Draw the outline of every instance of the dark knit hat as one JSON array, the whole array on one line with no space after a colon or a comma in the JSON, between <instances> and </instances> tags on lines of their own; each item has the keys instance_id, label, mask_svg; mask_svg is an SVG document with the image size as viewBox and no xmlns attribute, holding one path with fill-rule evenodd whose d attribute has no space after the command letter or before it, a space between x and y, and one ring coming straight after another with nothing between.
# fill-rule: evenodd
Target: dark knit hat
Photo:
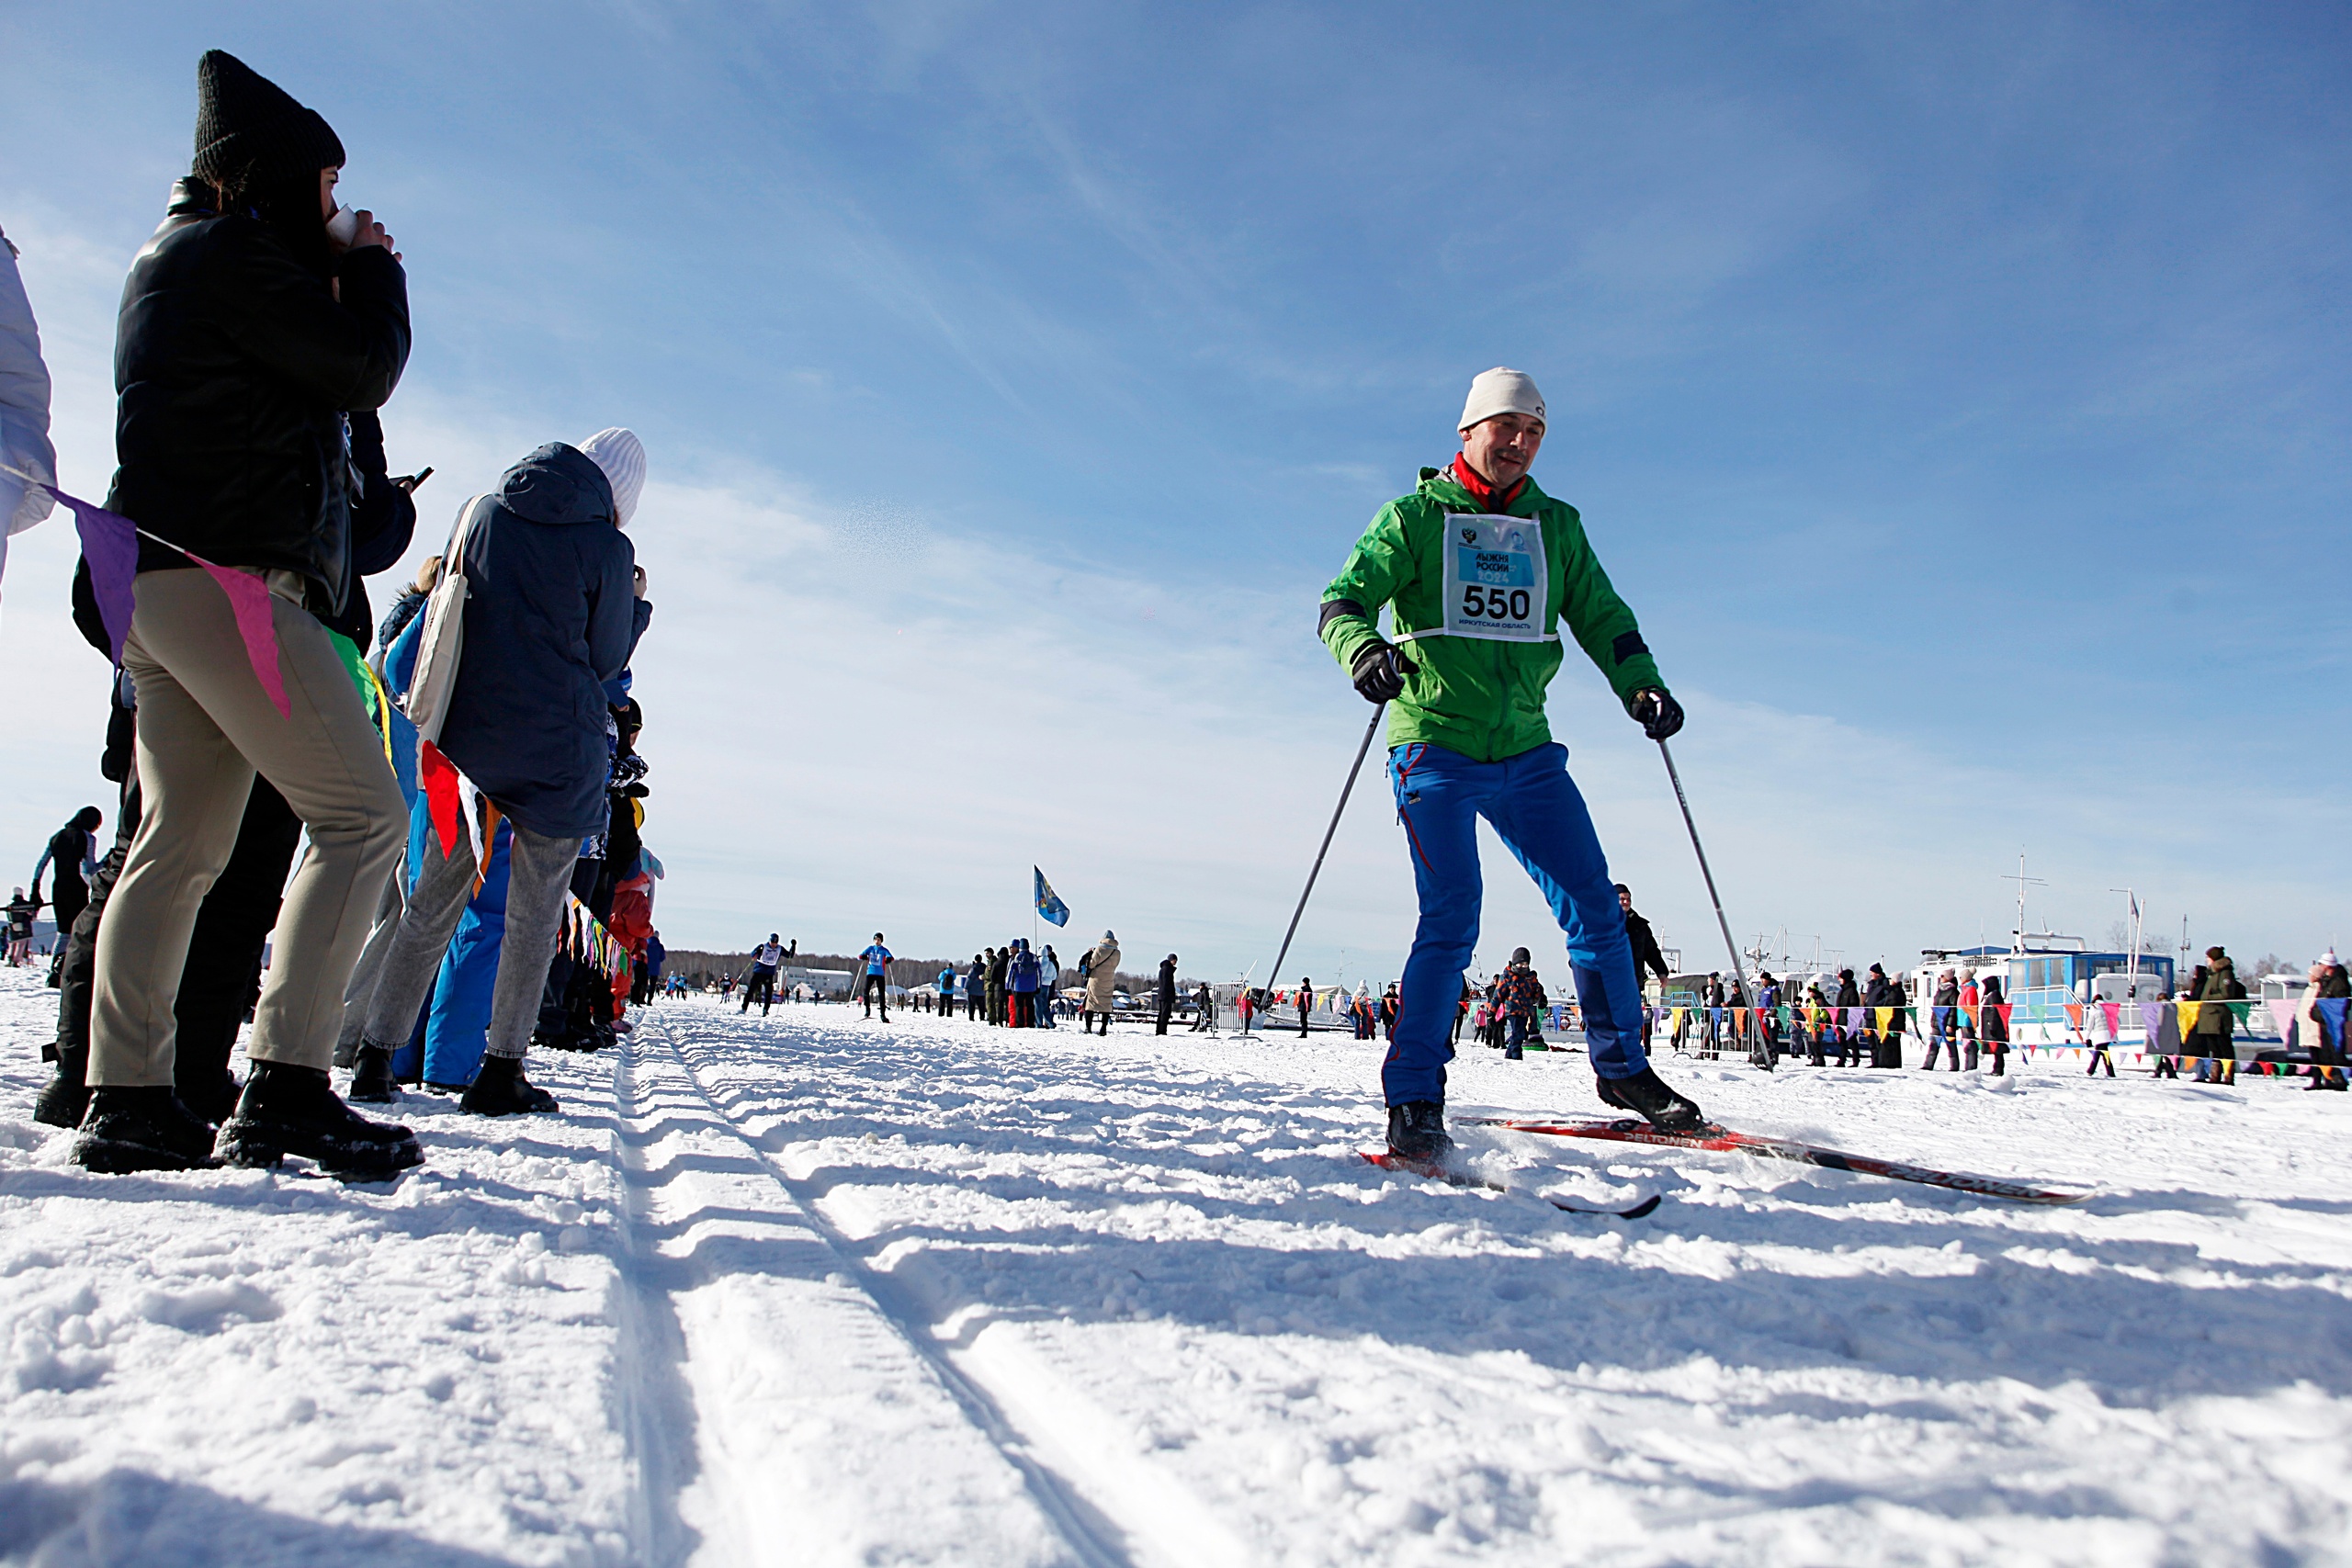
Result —
<instances>
[{"instance_id":1,"label":"dark knit hat","mask_svg":"<svg viewBox=\"0 0 2352 1568\"><path fill-rule=\"evenodd\" d=\"M191 174L233 193L345 164L343 143L324 119L225 51L206 51L198 62L198 102Z\"/></svg>"}]
</instances>

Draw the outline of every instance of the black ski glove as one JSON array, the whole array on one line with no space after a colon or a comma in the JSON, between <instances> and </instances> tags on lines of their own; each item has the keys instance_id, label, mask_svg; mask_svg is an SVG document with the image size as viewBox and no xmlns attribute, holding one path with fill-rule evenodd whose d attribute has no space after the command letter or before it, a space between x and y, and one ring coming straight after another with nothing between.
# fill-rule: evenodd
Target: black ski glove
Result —
<instances>
[{"instance_id":1,"label":"black ski glove","mask_svg":"<svg viewBox=\"0 0 2352 1568\"><path fill-rule=\"evenodd\" d=\"M1636 694L1629 709L1632 717L1644 728L1645 735L1654 741L1665 741L1679 732L1684 724L1684 712L1677 701L1664 688L1649 688Z\"/></svg>"},{"instance_id":2,"label":"black ski glove","mask_svg":"<svg viewBox=\"0 0 2352 1568\"><path fill-rule=\"evenodd\" d=\"M1380 705L1398 698L1404 690L1404 677L1417 671L1417 668L1396 646L1377 639L1362 649L1351 663L1351 678L1356 690L1369 702Z\"/></svg>"}]
</instances>

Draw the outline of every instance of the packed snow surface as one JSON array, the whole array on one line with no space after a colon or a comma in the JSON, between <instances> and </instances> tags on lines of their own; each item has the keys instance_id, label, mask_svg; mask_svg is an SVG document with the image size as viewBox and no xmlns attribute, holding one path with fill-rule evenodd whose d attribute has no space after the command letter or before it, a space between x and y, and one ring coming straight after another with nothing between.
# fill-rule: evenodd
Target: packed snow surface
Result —
<instances>
[{"instance_id":1,"label":"packed snow surface","mask_svg":"<svg viewBox=\"0 0 2352 1568\"><path fill-rule=\"evenodd\" d=\"M0 974L0 1559L50 1564L926 1563L1206 1565L1388 1562L2208 1564L2352 1562L2352 1104L2273 1079L2226 1088L2085 1077L2064 1057L2009 1077L1660 1064L1724 1122L1919 1163L2096 1187L2083 1204L2048 1209L1742 1156L1497 1134L1473 1142L1481 1167L1527 1193L1449 1188L1373 1169L1378 1047L1334 1038L1011 1032L899 1013L887 1028L841 1006L781 1006L766 1020L696 1000L646 1009L619 1053L533 1061L563 1115L488 1122L428 1095L402 1101L429 1161L393 1186L345 1186L298 1170L96 1178L28 1115L56 998L28 970ZM1510 1064L1473 1047L1454 1073L1454 1107L1595 1114L1585 1059L1564 1052ZM1563 1214L1528 1191L1592 1201L1666 1195L1643 1222Z\"/></svg>"}]
</instances>

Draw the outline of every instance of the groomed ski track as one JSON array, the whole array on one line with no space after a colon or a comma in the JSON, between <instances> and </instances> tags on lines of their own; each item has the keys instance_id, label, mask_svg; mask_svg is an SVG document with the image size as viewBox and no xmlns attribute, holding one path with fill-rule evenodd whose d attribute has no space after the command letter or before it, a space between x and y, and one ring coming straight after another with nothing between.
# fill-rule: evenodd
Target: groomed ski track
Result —
<instances>
[{"instance_id":1,"label":"groomed ski track","mask_svg":"<svg viewBox=\"0 0 2352 1568\"><path fill-rule=\"evenodd\" d=\"M1331 1038L1008 1032L900 1013L887 1030L841 1007L781 1006L765 1021L701 1001L655 1006L617 1053L533 1061L565 1115L489 1124L426 1095L402 1100L430 1164L396 1188L345 1188L290 1171L101 1179L63 1163L63 1140L24 1116L55 994L0 974L0 1562L404 1564L1253 1564L2352 1562L2352 1171L2342 1099L2265 1082L2223 1090L2032 1067L2018 1079L1786 1068L1774 1077L1667 1058L1661 1067L1725 1123L1882 1156L2101 1188L2086 1204L2050 1210L1702 1150L1571 1144L1465 1128L1474 1158L1522 1192L1457 1189L1363 1166L1378 1047ZM1580 1055L1509 1063L1471 1049L1455 1070L1458 1108L1595 1116ZM1640 1223L1559 1213L1532 1193L1600 1204L1655 1190L1666 1203Z\"/></svg>"},{"instance_id":2,"label":"groomed ski track","mask_svg":"<svg viewBox=\"0 0 2352 1568\"><path fill-rule=\"evenodd\" d=\"M749 1563L906 1562L1115 1565L1242 1564L1247 1555L1170 1478L1121 1451L1123 1433L1052 1378L1003 1324L960 1335L929 1303L919 1272L895 1279L826 1216L816 1186L797 1180L736 1119L705 1077L721 1065L707 1035L687 1043L673 1008L623 1042L615 1067L618 1157L629 1182L633 1258L640 1281L673 1278L677 1299L653 1303L682 1321L684 1362L695 1370L695 1408L707 1414L712 1475L697 1491L724 1561ZM640 1511L650 1561L686 1562L666 1499L650 1495ZM659 1421L639 1420L636 1429L662 1444ZM680 1469L668 1454L653 1473L673 1479Z\"/></svg>"}]
</instances>

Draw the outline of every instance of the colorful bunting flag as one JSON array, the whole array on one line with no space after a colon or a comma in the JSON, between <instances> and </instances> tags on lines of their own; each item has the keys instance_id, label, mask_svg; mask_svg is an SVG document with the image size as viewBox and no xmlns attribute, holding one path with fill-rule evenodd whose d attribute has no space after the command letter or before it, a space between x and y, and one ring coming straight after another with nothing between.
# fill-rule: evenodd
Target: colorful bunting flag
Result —
<instances>
[{"instance_id":1,"label":"colorful bunting flag","mask_svg":"<svg viewBox=\"0 0 2352 1568\"><path fill-rule=\"evenodd\" d=\"M134 580L137 574L138 537L143 536L178 551L209 574L224 591L257 681L283 717L290 720L290 702L283 683L268 587L264 580L251 572L213 563L137 526L132 521L43 483L40 486L73 513L91 576L92 589L109 638L110 654L118 669L135 607ZM11 474L40 483L10 468Z\"/></svg>"}]
</instances>

